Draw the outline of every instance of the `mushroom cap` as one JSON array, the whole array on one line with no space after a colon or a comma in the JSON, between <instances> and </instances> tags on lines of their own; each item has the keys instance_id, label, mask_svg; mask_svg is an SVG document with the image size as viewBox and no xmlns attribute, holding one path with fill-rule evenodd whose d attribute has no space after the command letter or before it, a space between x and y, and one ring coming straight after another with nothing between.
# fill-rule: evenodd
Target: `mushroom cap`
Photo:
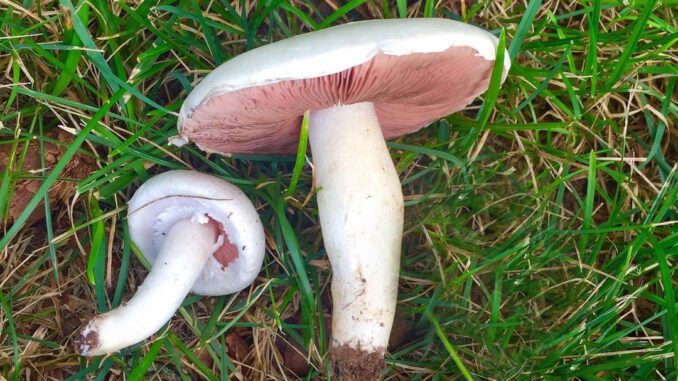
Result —
<instances>
[{"instance_id":1,"label":"mushroom cap","mask_svg":"<svg viewBox=\"0 0 678 381\"><path fill-rule=\"evenodd\" d=\"M215 246L215 252L227 240L237 248L238 256L224 267L212 254L191 291L203 295L222 295L240 291L251 284L261 268L265 249L265 238L262 224L252 203L239 188L221 179L190 170L173 170L153 177L139 188L128 203L128 221L131 238L149 262L153 264L169 230L177 222L184 219L201 218L208 217L221 224L222 232Z\"/></svg>"},{"instance_id":2,"label":"mushroom cap","mask_svg":"<svg viewBox=\"0 0 678 381\"><path fill-rule=\"evenodd\" d=\"M461 109L487 89L498 43L495 36L477 27L451 20L430 18L426 19L395 19L354 22L290 38L249 51L231 59L214 70L195 87L182 105L178 122L180 142L192 141L204 150L225 153L293 153L296 149L301 116L307 111L363 102L373 102L386 140L415 131L446 115ZM504 78L511 64L507 53L504 64Z\"/></svg>"}]
</instances>

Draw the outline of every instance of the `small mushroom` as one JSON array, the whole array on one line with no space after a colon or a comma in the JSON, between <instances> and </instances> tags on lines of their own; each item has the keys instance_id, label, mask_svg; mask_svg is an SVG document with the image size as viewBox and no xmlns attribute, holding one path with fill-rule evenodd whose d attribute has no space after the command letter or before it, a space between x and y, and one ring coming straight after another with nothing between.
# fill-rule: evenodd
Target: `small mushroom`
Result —
<instances>
[{"instance_id":1,"label":"small mushroom","mask_svg":"<svg viewBox=\"0 0 678 381\"><path fill-rule=\"evenodd\" d=\"M81 354L85 356L103 355L137 343L149 337L170 320L190 290L197 294L215 296L237 292L251 284L261 268L265 247L263 227L252 203L237 187L223 180L193 171L176 170L157 175L140 187L129 202L128 219L131 239L152 265L152 269L133 297L121 306L90 320L80 332L78 343Z\"/></svg>"},{"instance_id":2,"label":"small mushroom","mask_svg":"<svg viewBox=\"0 0 678 381\"><path fill-rule=\"evenodd\" d=\"M331 352L335 375L344 380L378 380L384 366L383 356L387 346L396 307L404 206L400 182L385 141L417 130L444 116L462 109L488 88L498 43L496 37L476 27L446 19L410 19L406 20L376 20L351 23L291 38L258 48L231 59L210 73L190 94L181 108L178 125L180 135L172 142L180 144L192 141L205 151L225 153L293 153L296 149L301 117L306 110L311 110L309 136L316 176L317 197L324 244L332 265L333 314ZM504 77L511 62L506 55Z\"/></svg>"}]
</instances>

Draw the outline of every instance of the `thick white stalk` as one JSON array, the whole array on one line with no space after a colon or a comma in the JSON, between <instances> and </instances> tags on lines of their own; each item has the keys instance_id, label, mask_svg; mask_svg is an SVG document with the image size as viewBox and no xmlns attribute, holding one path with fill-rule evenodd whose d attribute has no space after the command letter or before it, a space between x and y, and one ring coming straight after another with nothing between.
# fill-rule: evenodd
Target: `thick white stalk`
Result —
<instances>
[{"instance_id":1,"label":"thick white stalk","mask_svg":"<svg viewBox=\"0 0 678 381\"><path fill-rule=\"evenodd\" d=\"M110 353L142 341L158 331L175 313L201 273L210 255L215 251L216 227L204 217L190 220L181 220L170 229L150 272L132 299L113 310L93 318L81 331L80 344L81 355L94 356Z\"/></svg>"},{"instance_id":2,"label":"thick white stalk","mask_svg":"<svg viewBox=\"0 0 678 381\"><path fill-rule=\"evenodd\" d=\"M360 351L383 354L388 342L395 312L403 222L403 199L401 185L388 150L372 103L360 103L312 112L309 134L316 176L316 184L319 189L317 197L324 244L332 266L333 273L332 288L333 304L332 343L334 347L347 346Z\"/></svg>"}]
</instances>

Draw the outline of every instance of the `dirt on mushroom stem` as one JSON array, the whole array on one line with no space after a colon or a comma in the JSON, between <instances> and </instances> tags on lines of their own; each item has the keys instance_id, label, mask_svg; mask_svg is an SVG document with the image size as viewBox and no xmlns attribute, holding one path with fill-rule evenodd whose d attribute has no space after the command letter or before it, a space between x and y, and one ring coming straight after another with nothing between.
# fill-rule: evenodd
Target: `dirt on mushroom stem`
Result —
<instances>
[{"instance_id":1,"label":"dirt on mushroom stem","mask_svg":"<svg viewBox=\"0 0 678 381\"><path fill-rule=\"evenodd\" d=\"M367 351L344 344L332 347L330 353L331 361L333 365L332 370L332 377L341 381L353 381L380 380L385 364L383 351Z\"/></svg>"}]
</instances>

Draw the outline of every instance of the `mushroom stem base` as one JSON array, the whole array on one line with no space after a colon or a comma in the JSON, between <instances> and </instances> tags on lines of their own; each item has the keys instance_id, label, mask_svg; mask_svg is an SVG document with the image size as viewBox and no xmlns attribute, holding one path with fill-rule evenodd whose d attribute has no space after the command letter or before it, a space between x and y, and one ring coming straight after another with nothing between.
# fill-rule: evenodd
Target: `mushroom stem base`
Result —
<instances>
[{"instance_id":1,"label":"mushroom stem base","mask_svg":"<svg viewBox=\"0 0 678 381\"><path fill-rule=\"evenodd\" d=\"M336 349L334 359L343 362L342 348L353 349L364 357L374 353L381 358L387 345L395 313L403 222L403 196L398 176L388 151L373 105L368 102L311 112L309 135L316 175L317 197L324 244L331 262L333 274L332 287L333 306L332 345Z\"/></svg>"},{"instance_id":2,"label":"mushroom stem base","mask_svg":"<svg viewBox=\"0 0 678 381\"><path fill-rule=\"evenodd\" d=\"M380 380L385 366L384 356L383 351L372 352L354 348L347 345L333 346L330 351L330 355L332 366L332 378L341 381L363 381Z\"/></svg>"},{"instance_id":3,"label":"mushroom stem base","mask_svg":"<svg viewBox=\"0 0 678 381\"><path fill-rule=\"evenodd\" d=\"M217 235L217 227L203 216L203 221L199 218L193 218L199 221L183 220L176 223L169 231L150 272L132 299L113 310L95 317L81 330L78 342L80 353L85 356L95 356L114 352L143 340L150 336L163 326L175 313L199 276L210 255L216 250L215 243Z\"/></svg>"}]
</instances>

